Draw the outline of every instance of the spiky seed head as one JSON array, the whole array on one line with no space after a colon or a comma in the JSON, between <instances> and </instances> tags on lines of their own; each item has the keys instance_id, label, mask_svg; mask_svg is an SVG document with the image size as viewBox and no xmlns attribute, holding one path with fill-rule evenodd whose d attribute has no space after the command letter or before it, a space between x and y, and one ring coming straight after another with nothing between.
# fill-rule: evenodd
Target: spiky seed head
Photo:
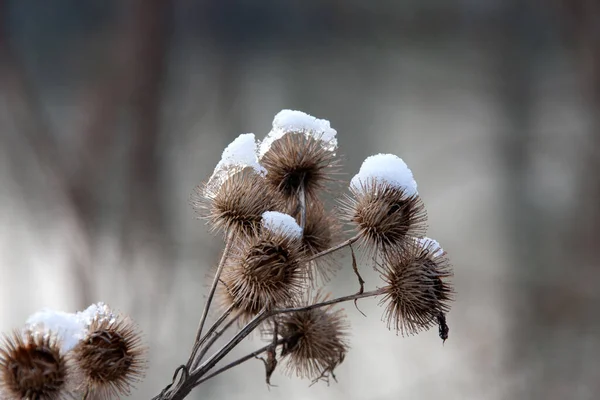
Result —
<instances>
[{"instance_id":1,"label":"spiky seed head","mask_svg":"<svg viewBox=\"0 0 600 400\"><path fill-rule=\"evenodd\" d=\"M301 294L306 282L306 270L299 262L302 256L301 242L300 238L277 230L262 229L259 235L239 240L227 261L221 276L221 284L219 288L220 297L225 308L234 305L235 309L243 314L241 319L242 323L253 317L264 307L274 307L288 304L297 296Z\"/></svg>"},{"instance_id":2,"label":"spiky seed head","mask_svg":"<svg viewBox=\"0 0 600 400\"><path fill-rule=\"evenodd\" d=\"M266 180L272 188L283 194L286 199L292 199L296 197L300 188L304 188L307 198L312 199L316 198L319 192L325 188L327 183L333 181L335 176L340 171L340 162L336 154L327 148L320 139L297 132L290 132L273 142L270 148L261 158L261 163L267 170Z\"/></svg>"},{"instance_id":3,"label":"spiky seed head","mask_svg":"<svg viewBox=\"0 0 600 400\"><path fill-rule=\"evenodd\" d=\"M355 186L350 186L351 196L346 196L341 207L347 220L356 226L364 247L373 252L381 251L385 254L392 252L400 251L408 245L416 238L421 237L425 234L427 227L427 217L424 205L418 194L409 194L405 189L389 183L375 180L370 180Z\"/></svg>"},{"instance_id":4,"label":"spiky seed head","mask_svg":"<svg viewBox=\"0 0 600 400\"><path fill-rule=\"evenodd\" d=\"M341 235L341 225L334 215L326 210L322 203L318 201L312 201L307 204L306 213L306 223L302 240L302 248L305 255L312 256L330 248L338 239ZM308 268L309 280L316 286L321 283L329 281L339 267L339 263L333 254L320 258L309 263ZM301 216L297 215L297 220L300 221Z\"/></svg>"},{"instance_id":5,"label":"spiky seed head","mask_svg":"<svg viewBox=\"0 0 600 400\"><path fill-rule=\"evenodd\" d=\"M402 251L387 256L383 264L379 266L382 277L385 282L384 291L380 304L385 306L384 319L387 319L388 327L394 329L404 335L411 335L427 329L436 324L439 315L448 312L453 291L448 279L452 276L452 270L446 254L435 241L427 238L416 240Z\"/></svg>"},{"instance_id":6,"label":"spiky seed head","mask_svg":"<svg viewBox=\"0 0 600 400\"><path fill-rule=\"evenodd\" d=\"M133 322L124 316L110 313L91 320L86 337L73 349L70 356L81 377L81 389L90 388L92 392L96 393L102 398L119 398L130 393L132 385L143 377L146 366L145 355L146 351L141 342L141 336Z\"/></svg>"},{"instance_id":7,"label":"spiky seed head","mask_svg":"<svg viewBox=\"0 0 600 400\"><path fill-rule=\"evenodd\" d=\"M245 168L232 174L219 186L218 190L207 190L205 185L197 188L192 200L192 205L201 217L205 218L213 230L218 231L229 232L236 236L246 236L254 234L258 229L264 212L270 210L279 208L281 203L278 193L274 192L266 182L264 177L259 174L252 168Z\"/></svg>"},{"instance_id":8,"label":"spiky seed head","mask_svg":"<svg viewBox=\"0 0 600 400\"><path fill-rule=\"evenodd\" d=\"M349 325L342 309L334 310L331 306L291 313L281 314L276 320L278 331L282 338L287 339L282 348L281 356L286 362L285 368L288 374L315 380L326 379L330 376L334 377L333 372L336 367L342 363L349 348L347 340L349 332ZM312 298L310 305L327 299L318 295ZM302 305L308 305L305 301Z\"/></svg>"},{"instance_id":9,"label":"spiky seed head","mask_svg":"<svg viewBox=\"0 0 600 400\"><path fill-rule=\"evenodd\" d=\"M16 331L9 335L4 336L0 345L0 395L2 399L24 399L57 400L65 398L68 392L67 385L69 371L65 358L61 352L60 344L53 334L41 334L27 330L23 332Z\"/></svg>"}]
</instances>

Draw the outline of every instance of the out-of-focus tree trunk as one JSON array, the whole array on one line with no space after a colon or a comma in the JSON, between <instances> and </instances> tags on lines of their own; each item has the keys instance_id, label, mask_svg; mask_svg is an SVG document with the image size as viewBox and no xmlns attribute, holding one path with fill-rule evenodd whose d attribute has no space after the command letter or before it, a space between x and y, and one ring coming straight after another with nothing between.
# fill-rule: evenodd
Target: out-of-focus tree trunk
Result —
<instances>
[{"instance_id":1,"label":"out-of-focus tree trunk","mask_svg":"<svg viewBox=\"0 0 600 400\"><path fill-rule=\"evenodd\" d=\"M169 286L168 279L172 275L168 263L171 246L165 216L161 171L161 109L166 72L168 47L171 33L172 2L167 0L130 0L125 5L126 19L129 25L129 73L130 89L128 101L129 119L131 136L128 178L125 185L126 201L123 218L121 250L125 268L135 262L137 255L132 252L140 252L147 259L153 259L163 273L160 279L150 279L156 284ZM164 294L166 289L162 287L157 293Z\"/></svg>"},{"instance_id":2,"label":"out-of-focus tree trunk","mask_svg":"<svg viewBox=\"0 0 600 400\"><path fill-rule=\"evenodd\" d=\"M530 167L532 134L531 125L533 67L530 40L531 33L526 24L527 19L518 1L512 1L504 4L496 26L489 31L490 36L485 36L485 46L490 50L495 69L499 107L506 125L498 127L498 144L504 196L502 214L506 216L504 229L506 236L507 253L513 281L506 298L511 298L513 303L509 304L512 325L509 329L512 340L513 348L508 360L507 374L511 379L517 374L529 373L535 366L543 345L537 345L541 335L541 327L547 324L546 317L537 312L537 287L533 284L544 267L540 252L540 215L531 199ZM533 377L528 384L528 388L516 387L509 397L520 398L537 398L530 393L526 395L523 391L533 390L541 383ZM481 322L485 324L484 315Z\"/></svg>"},{"instance_id":3,"label":"out-of-focus tree trunk","mask_svg":"<svg viewBox=\"0 0 600 400\"><path fill-rule=\"evenodd\" d=\"M0 36L0 76L5 96L21 138L25 141L47 176L61 195L71 229L71 269L77 283L80 307L85 307L95 298L92 283L96 227L97 209L93 191L95 184L94 179L99 169L104 163L114 136L112 126L115 122L119 96L114 93L119 84L103 81L101 86L103 90L98 92L92 84L89 106L85 114L89 117L80 132L83 151L74 163L77 167L70 172L60 153L58 143L37 90L32 84L18 53L18 49L13 48L5 19L1 19ZM0 16L8 15L7 1L0 1Z\"/></svg>"}]
</instances>

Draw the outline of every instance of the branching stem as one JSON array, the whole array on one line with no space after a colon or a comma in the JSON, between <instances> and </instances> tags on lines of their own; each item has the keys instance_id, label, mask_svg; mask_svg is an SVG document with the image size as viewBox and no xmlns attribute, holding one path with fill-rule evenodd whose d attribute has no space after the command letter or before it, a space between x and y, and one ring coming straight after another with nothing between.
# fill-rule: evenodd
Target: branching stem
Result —
<instances>
[{"instance_id":1,"label":"branching stem","mask_svg":"<svg viewBox=\"0 0 600 400\"><path fill-rule=\"evenodd\" d=\"M378 296L384 293L384 289L377 289L372 291L344 296L330 300L305 306L272 310L268 312L265 308L260 312L237 333L233 338L201 365L190 372L188 380L184 382L171 394L164 399L175 400L182 400L190 393L192 389L200 384L200 379L203 382L210 378L208 376L204 377L211 369L245 338L259 326L265 320L276 315L287 313L306 311L356 299ZM223 329L221 333L229 327L237 318L229 322ZM216 339L214 337L207 345L207 349L213 344ZM266 347L274 345L272 343Z\"/></svg>"},{"instance_id":2,"label":"branching stem","mask_svg":"<svg viewBox=\"0 0 600 400\"><path fill-rule=\"evenodd\" d=\"M284 343L287 339L279 339L277 342L269 344L230 363L220 368L214 372L202 378L195 383L194 387L199 385L208 380L228 370L249 360L254 358L270 349L274 346L278 346Z\"/></svg>"},{"instance_id":3,"label":"branching stem","mask_svg":"<svg viewBox=\"0 0 600 400\"><path fill-rule=\"evenodd\" d=\"M213 324L202 338L194 343L194 346L186 367L190 369L194 363L197 353L202 346L210 337L223 322L231 313L235 307L234 303L228 307L228 308Z\"/></svg>"}]
</instances>

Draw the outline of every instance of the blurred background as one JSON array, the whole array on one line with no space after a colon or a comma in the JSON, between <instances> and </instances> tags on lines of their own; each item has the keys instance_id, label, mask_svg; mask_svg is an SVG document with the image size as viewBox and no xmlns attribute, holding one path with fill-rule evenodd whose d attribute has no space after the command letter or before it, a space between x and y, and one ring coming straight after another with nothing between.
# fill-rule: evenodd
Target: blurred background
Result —
<instances>
[{"instance_id":1,"label":"blurred background","mask_svg":"<svg viewBox=\"0 0 600 400\"><path fill-rule=\"evenodd\" d=\"M405 339L387 330L376 300L360 301L366 319L351 304L345 306L353 326L352 350L337 372L339 383L314 385L276 373L270 390L265 386L262 362L254 360L201 386L189 399L594 399L600 397L600 302L598 258L600 223L600 3L592 0L519 1L515 0L384 0L376 2L361 0L171 0L0 0L0 332L20 327L30 314L44 307L74 311L101 300L131 315L141 325L150 348L150 370L131 399L149 399L171 381L173 370L187 359L208 286L208 272L217 262L222 245L196 217L188 202L194 187L210 176L223 148L240 133L253 132L261 139L270 129L273 116L283 108L298 109L328 120L336 128L348 180L368 155L389 151L402 157L412 169L429 214L429 235L439 240L454 262L457 297L449 316L450 338L443 347L436 329ZM346 258L344 267L330 287L340 295L357 290ZM237 349L238 356L262 345L256 337ZM368 289L378 285L378 275L363 267Z\"/></svg>"}]
</instances>

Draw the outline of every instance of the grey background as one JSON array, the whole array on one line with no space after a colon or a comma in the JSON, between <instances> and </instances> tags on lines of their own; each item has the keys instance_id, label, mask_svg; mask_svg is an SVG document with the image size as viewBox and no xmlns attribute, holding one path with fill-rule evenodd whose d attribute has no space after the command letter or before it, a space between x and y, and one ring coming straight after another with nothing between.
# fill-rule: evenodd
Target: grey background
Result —
<instances>
[{"instance_id":1,"label":"grey background","mask_svg":"<svg viewBox=\"0 0 600 400\"><path fill-rule=\"evenodd\" d=\"M340 382L329 387L274 374L276 388L266 389L261 361L252 361L202 386L190 399L593 399L600 393L600 333L597 247L600 226L598 160L600 145L600 43L598 6L592 1L382 1L166 0L84 1L0 0L0 332L19 327L28 315L45 306L73 312L101 299L129 314L141 325L150 348L150 370L131 398L148 399L169 383L174 369L186 360L207 289L209 272L218 259L222 244L195 216L188 202L194 187L210 176L224 146L240 133L253 132L261 139L269 130L273 116L283 108L298 109L330 120L338 135L347 180L357 171L363 159L377 152L392 152L403 158L412 169L429 214L429 235L439 240L453 260L457 298L449 315L450 337L443 348L435 330L404 339L387 330L376 300L361 301L362 317L351 304L345 306L352 323L351 351L337 373ZM343 269L329 289L339 295L357 290L346 256ZM235 353L240 355L262 345L256 336ZM363 267L368 288L379 283L375 273Z\"/></svg>"}]
</instances>

